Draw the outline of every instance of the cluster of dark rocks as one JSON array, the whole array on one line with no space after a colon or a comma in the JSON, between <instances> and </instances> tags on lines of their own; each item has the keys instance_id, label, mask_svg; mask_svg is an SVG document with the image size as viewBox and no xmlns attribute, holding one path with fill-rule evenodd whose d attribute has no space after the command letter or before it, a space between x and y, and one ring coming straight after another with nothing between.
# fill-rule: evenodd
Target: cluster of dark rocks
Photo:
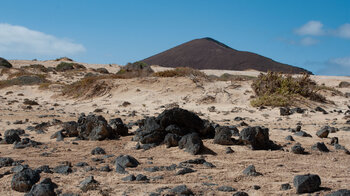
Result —
<instances>
[{"instance_id":1,"label":"cluster of dark rocks","mask_svg":"<svg viewBox=\"0 0 350 196\"><path fill-rule=\"evenodd\" d=\"M56 194L55 190L58 186L54 183L52 182L50 178L47 178L43 179L40 183L36 183L40 181L40 173L43 171L38 170L34 170L30 168L26 165L22 165L15 167L14 174L12 178L11 184L11 188L16 191L21 192L26 192L25 196L55 196Z\"/></svg>"},{"instance_id":2,"label":"cluster of dark rocks","mask_svg":"<svg viewBox=\"0 0 350 196\"><path fill-rule=\"evenodd\" d=\"M43 144L40 142L39 142L32 140L29 138L23 138L21 139L20 135L25 135L25 131L22 129L8 129L10 130L6 130L4 134L4 139L0 138L0 144L14 144L14 149L22 149L28 147L36 147Z\"/></svg>"},{"instance_id":3,"label":"cluster of dark rocks","mask_svg":"<svg viewBox=\"0 0 350 196\"><path fill-rule=\"evenodd\" d=\"M58 140L62 140L66 137L76 137L82 140L100 140L98 141L109 139L117 139L121 136L125 136L128 135L128 128L123 122L120 118L116 118L112 119L108 122L104 117L100 115L90 114L86 116L85 114L81 114L77 122L75 121L64 122L62 125L63 129L57 132L51 136L52 139L55 138Z\"/></svg>"},{"instance_id":4,"label":"cluster of dark rocks","mask_svg":"<svg viewBox=\"0 0 350 196\"><path fill-rule=\"evenodd\" d=\"M135 133L133 140L139 142L143 145L136 148L147 148L156 146L164 143L168 147L178 147L192 154L199 154L204 147L203 144L202 139L214 139L214 143L222 145L245 144L251 146L253 150L260 150L275 149L279 147L269 140L269 129L267 128L257 126L244 128L241 132L234 126L221 126L202 119L194 113L180 108L173 108L164 111L156 117L148 117L139 122L139 128ZM239 140L236 140L231 136L239 136Z\"/></svg>"},{"instance_id":5,"label":"cluster of dark rocks","mask_svg":"<svg viewBox=\"0 0 350 196\"><path fill-rule=\"evenodd\" d=\"M303 109L299 107L293 108L285 107L281 107L280 110L280 115L283 116L287 116L297 113L301 114L306 113L304 112L308 109ZM318 105L315 109L310 111L311 112L320 112L324 114L328 114L328 112L323 108L319 106ZM334 112L342 113L342 111L336 111Z\"/></svg>"},{"instance_id":6,"label":"cluster of dark rocks","mask_svg":"<svg viewBox=\"0 0 350 196\"><path fill-rule=\"evenodd\" d=\"M135 131L134 141L138 141L142 144L155 146L159 145L163 143L167 145L167 147L172 147L179 146L179 148L184 149L188 152L192 154L198 154L203 147L202 138L213 138L215 135L215 130L212 124L207 121L201 119L199 116L192 112L179 108L174 108L172 109L166 110L160 114L156 117L148 117L142 120L138 123L139 129Z\"/></svg>"}]
</instances>

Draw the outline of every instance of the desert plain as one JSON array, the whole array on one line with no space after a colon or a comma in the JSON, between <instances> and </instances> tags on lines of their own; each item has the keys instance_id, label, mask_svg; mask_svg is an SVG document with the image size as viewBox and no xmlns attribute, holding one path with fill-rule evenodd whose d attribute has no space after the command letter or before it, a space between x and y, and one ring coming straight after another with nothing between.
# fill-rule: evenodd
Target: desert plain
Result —
<instances>
[{"instance_id":1,"label":"desert plain","mask_svg":"<svg viewBox=\"0 0 350 196\"><path fill-rule=\"evenodd\" d=\"M0 88L0 134L4 141L5 131L12 129L23 129L24 133L18 136L22 139L27 138L42 144L15 149L15 144L0 143L0 157L10 157L15 162L0 168L0 195L22 195L26 194L12 189L11 184L16 171L21 170L20 165L25 165L34 170L44 165L48 166L49 171L40 173L40 179L49 178L56 184L55 193L59 195L174 195L178 194L171 189L184 184L193 195L232 195L238 192L244 192L250 195L297 195L293 180L296 175L317 174L321 180L320 189L310 195L326 195L337 190L350 188L350 155L346 149L350 149L350 98L345 95L350 92L350 87L339 87L340 82L350 82L350 77L312 75L311 78L319 84L336 89L342 94L327 91L321 92L329 102L323 103L309 101L290 108L300 107L303 111L281 116L280 107L254 107L249 103L255 94L251 87L252 80L261 73L253 70L244 71L202 70L206 75L220 76L225 73L242 76L249 79L225 80L210 80L193 77L158 77L154 76L125 78L106 78L98 81L99 86L75 95L62 93L64 87L82 79L88 73L99 75L107 75L117 73L122 67L117 65L101 65L81 63L86 69L82 70L54 71L43 72L34 68L20 68L33 64L40 64L46 67L54 67L65 60L57 61L10 60L13 68L1 72L0 80L7 80L11 75L24 69L29 73L44 74L50 84L28 85L14 85ZM215 143L213 138L202 138L205 150L192 154L175 146L169 148L164 144L148 146L134 139L140 122L147 117L157 116L166 110L181 108L195 113L200 119L207 120L215 126L231 126L241 131L245 128L257 126L268 128L269 139L281 148L273 149L253 150L250 145L244 145L235 143L223 145ZM79 139L54 134L62 130L65 122L73 121L77 122L81 113L101 115L108 121L119 117L128 129L128 134L114 139L94 140ZM116 172L115 159L120 155L130 155L140 163L135 167L126 167L124 172ZM81 183L91 175L97 182L87 190L83 190ZM332 127L327 137L321 138L315 134L325 126ZM247 175L242 172L250 165L254 165L256 170L260 175ZM298 142L306 151L302 154L294 154L291 149ZM319 142L323 142L330 152L323 152L312 147ZM65 173L54 172L54 168L61 165L69 166L69 172ZM298 124L310 137L297 136L295 130ZM143 174L140 180L125 181L126 176ZM97 147L104 149L105 153L92 155L91 151ZM151 66L155 72L173 69L156 66ZM181 175L177 173L184 168L191 168L191 172ZM336 148L332 140L336 136L342 148ZM153 168L172 165L176 168L158 170ZM239 133L231 136L233 140L239 141ZM96 68L105 68L109 73L97 71ZM317 106L323 108L326 112L316 111ZM286 136L292 136L295 141L286 140ZM281 188L283 184L290 184L290 188ZM225 191L218 187L227 186ZM227 153L228 146L233 152Z\"/></svg>"}]
</instances>

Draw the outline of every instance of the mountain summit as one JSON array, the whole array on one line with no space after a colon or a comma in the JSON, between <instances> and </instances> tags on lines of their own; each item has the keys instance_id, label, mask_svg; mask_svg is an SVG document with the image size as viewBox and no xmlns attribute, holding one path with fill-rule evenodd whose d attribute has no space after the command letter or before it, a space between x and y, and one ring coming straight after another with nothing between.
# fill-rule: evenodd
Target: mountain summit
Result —
<instances>
[{"instance_id":1,"label":"mountain summit","mask_svg":"<svg viewBox=\"0 0 350 196\"><path fill-rule=\"evenodd\" d=\"M208 69L231 70L247 70L251 69L265 72L272 71L295 74L302 73L311 73L305 69L281 63L275 61L271 59L251 52L239 51L232 48L214 39L207 37L208 38L197 39L190 41L165 51L147 58L142 61L150 65L158 65L166 67L189 67L199 69Z\"/></svg>"}]
</instances>

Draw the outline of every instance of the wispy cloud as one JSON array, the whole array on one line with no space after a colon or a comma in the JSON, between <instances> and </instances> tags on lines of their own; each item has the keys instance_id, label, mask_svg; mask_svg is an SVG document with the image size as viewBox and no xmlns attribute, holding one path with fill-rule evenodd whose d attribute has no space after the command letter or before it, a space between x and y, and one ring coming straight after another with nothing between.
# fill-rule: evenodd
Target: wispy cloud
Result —
<instances>
[{"instance_id":1,"label":"wispy cloud","mask_svg":"<svg viewBox=\"0 0 350 196\"><path fill-rule=\"evenodd\" d=\"M347 24L344 24L338 28L335 32L336 36L338 36L344 38L350 39L350 25L349 23L345 23Z\"/></svg>"},{"instance_id":2,"label":"wispy cloud","mask_svg":"<svg viewBox=\"0 0 350 196\"><path fill-rule=\"evenodd\" d=\"M340 58L337 58L331 59L328 61L332 64L341 65L339 66L349 67L350 69L350 57L344 57Z\"/></svg>"},{"instance_id":3,"label":"wispy cloud","mask_svg":"<svg viewBox=\"0 0 350 196\"><path fill-rule=\"evenodd\" d=\"M310 21L308 22L302 26L294 30L295 33L299 35L310 35L317 36L322 35L324 34L323 25L320 21Z\"/></svg>"},{"instance_id":4,"label":"wispy cloud","mask_svg":"<svg viewBox=\"0 0 350 196\"><path fill-rule=\"evenodd\" d=\"M25 27L8 24L0 23L0 54L23 55L39 55L56 56L60 56L71 55L83 52L87 49L81 44L78 44L66 39L58 38L52 35L45 34L45 33L29 29Z\"/></svg>"},{"instance_id":5,"label":"wispy cloud","mask_svg":"<svg viewBox=\"0 0 350 196\"><path fill-rule=\"evenodd\" d=\"M348 39L350 39L350 24L348 23L343 24L337 28L335 29L330 29L332 28L326 29L325 30L323 23L319 21L309 21L309 22L294 30L294 33L301 36L333 36Z\"/></svg>"},{"instance_id":6,"label":"wispy cloud","mask_svg":"<svg viewBox=\"0 0 350 196\"><path fill-rule=\"evenodd\" d=\"M314 45L320 42L318 41L320 40L315 39L311 37L304 37L306 38L302 38L299 43L304 46L309 46Z\"/></svg>"},{"instance_id":7,"label":"wispy cloud","mask_svg":"<svg viewBox=\"0 0 350 196\"><path fill-rule=\"evenodd\" d=\"M316 63L323 66L323 68L318 71L318 74L327 75L335 75L346 76L350 76L350 56L346 56L346 57L333 58L328 60L328 61L321 63Z\"/></svg>"},{"instance_id":8,"label":"wispy cloud","mask_svg":"<svg viewBox=\"0 0 350 196\"><path fill-rule=\"evenodd\" d=\"M289 45L306 46L311 46L315 45L319 43L319 40L311 37L306 37L295 39L290 39L279 37L281 38L277 38L277 40L285 43Z\"/></svg>"}]
</instances>

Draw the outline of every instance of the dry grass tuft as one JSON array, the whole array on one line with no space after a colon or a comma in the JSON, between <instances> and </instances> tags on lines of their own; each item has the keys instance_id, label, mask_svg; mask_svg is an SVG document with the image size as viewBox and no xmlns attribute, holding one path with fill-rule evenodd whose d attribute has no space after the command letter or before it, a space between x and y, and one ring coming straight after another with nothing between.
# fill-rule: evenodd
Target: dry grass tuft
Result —
<instances>
[{"instance_id":1,"label":"dry grass tuft","mask_svg":"<svg viewBox=\"0 0 350 196\"><path fill-rule=\"evenodd\" d=\"M74 98L90 98L98 96L101 96L107 93L111 90L112 86L108 81L110 79L114 79L119 78L115 75L104 75L102 76L94 76L82 78L82 79L71 84L66 85L64 86L62 91L62 95Z\"/></svg>"}]
</instances>

